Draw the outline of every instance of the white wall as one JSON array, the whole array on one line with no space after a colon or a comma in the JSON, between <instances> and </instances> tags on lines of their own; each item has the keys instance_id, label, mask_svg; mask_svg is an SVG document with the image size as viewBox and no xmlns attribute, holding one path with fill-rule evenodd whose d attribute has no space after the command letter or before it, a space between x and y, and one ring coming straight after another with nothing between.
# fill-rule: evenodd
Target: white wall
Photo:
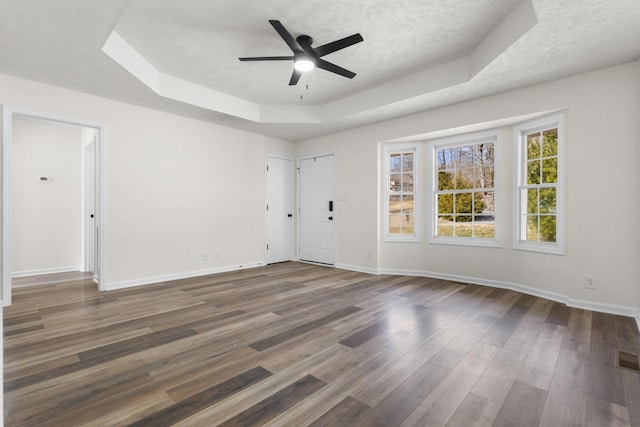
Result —
<instances>
[{"instance_id":1,"label":"white wall","mask_svg":"<svg viewBox=\"0 0 640 427\"><path fill-rule=\"evenodd\" d=\"M266 154L293 156L291 142L254 134L21 79L0 75L0 102L13 106L102 123L106 130L106 169L104 173L106 183L106 263L103 267L102 276L107 288L138 284L256 264L264 260L265 237L264 222L264 167ZM207 262L202 261L202 252L210 255ZM189 255L196 255L196 262L189 262Z\"/></svg>"},{"instance_id":2,"label":"white wall","mask_svg":"<svg viewBox=\"0 0 640 427\"><path fill-rule=\"evenodd\" d=\"M531 87L508 92L302 142L296 146L299 157L321 152L335 152L337 162L337 188L346 195L347 201L338 204L337 223L338 231L337 264L366 270L397 271L453 277L464 276L477 282L526 287L536 292L568 299L570 303L587 306L591 303L620 312L635 312L638 306L639 210L638 142L640 137L638 61ZM501 249L428 244L427 227L420 243L383 243L379 216L380 175L379 168L380 142L421 134L426 134L513 117L566 108L566 144L568 209L567 254L563 256L517 251L512 248L515 186L515 137L511 127L499 128L503 143L499 153L499 179L501 183L502 245ZM586 273L596 275L599 289L589 291L584 288L583 277ZM367 252L377 253L373 261L366 260ZM423 166L423 173L432 173Z\"/></svg>"},{"instance_id":3,"label":"white wall","mask_svg":"<svg viewBox=\"0 0 640 427\"><path fill-rule=\"evenodd\" d=\"M35 120L16 118L13 122L11 184L12 220L12 271L14 275L36 274L48 272L77 270L82 262L81 221L81 132L80 128L52 124ZM46 176L51 180L46 183L38 182L39 176Z\"/></svg>"}]
</instances>

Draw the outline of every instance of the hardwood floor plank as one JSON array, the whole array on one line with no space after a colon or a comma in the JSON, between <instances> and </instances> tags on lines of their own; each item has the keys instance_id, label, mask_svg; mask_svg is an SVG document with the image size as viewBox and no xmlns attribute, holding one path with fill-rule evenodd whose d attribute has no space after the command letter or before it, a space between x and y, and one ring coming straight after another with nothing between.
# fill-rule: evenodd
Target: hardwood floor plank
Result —
<instances>
[{"instance_id":1,"label":"hardwood floor plank","mask_svg":"<svg viewBox=\"0 0 640 427\"><path fill-rule=\"evenodd\" d=\"M446 424L452 417L472 389L474 385L498 353L499 349L486 341L481 341L469 351L467 355L447 373L445 377L427 397L400 425L404 427L413 426L441 426Z\"/></svg>"},{"instance_id":2,"label":"hardwood floor plank","mask_svg":"<svg viewBox=\"0 0 640 427\"><path fill-rule=\"evenodd\" d=\"M556 364L565 333L565 327L557 325L549 321L550 325L543 325L541 330L533 344L531 349L520 370L516 379L521 382L543 390L548 391L556 368Z\"/></svg>"},{"instance_id":3,"label":"hardwood floor plank","mask_svg":"<svg viewBox=\"0 0 640 427\"><path fill-rule=\"evenodd\" d=\"M201 425L334 426L515 425L640 425L640 374L614 367L615 353L619 350L635 353L640 349L640 338L633 319L567 307L563 304L512 291L430 278L369 274L292 262L257 268L189 278L123 290L99 292L90 277L64 275L22 280L26 285L13 288L13 306L5 308L5 424L13 426L52 426Z\"/></svg>"},{"instance_id":4,"label":"hardwood floor plank","mask_svg":"<svg viewBox=\"0 0 640 427\"><path fill-rule=\"evenodd\" d=\"M171 425L190 416L199 411L217 402L230 397L238 392L259 382L272 374L263 367L259 366L213 386L207 389L193 395L149 416L132 423L130 427L138 427L147 426L154 427L162 425Z\"/></svg>"},{"instance_id":5,"label":"hardwood floor plank","mask_svg":"<svg viewBox=\"0 0 640 427\"><path fill-rule=\"evenodd\" d=\"M615 316L610 314L594 313L592 318L591 343L591 347L588 372L587 378L588 382L586 389L588 394L594 398L613 403L620 406L626 406L627 402L625 390L621 370L615 366L617 346L617 335L610 332L615 330Z\"/></svg>"},{"instance_id":6,"label":"hardwood floor plank","mask_svg":"<svg viewBox=\"0 0 640 427\"><path fill-rule=\"evenodd\" d=\"M328 324L343 317L347 316L361 310L360 308L353 306L349 306L322 317L295 327L260 341L250 344L250 346L258 351L262 351L287 341L293 338Z\"/></svg>"},{"instance_id":7,"label":"hardwood floor plank","mask_svg":"<svg viewBox=\"0 0 640 427\"><path fill-rule=\"evenodd\" d=\"M500 405L487 399L483 398L470 392L447 423L446 427L465 427L472 426L477 427L492 426L500 409Z\"/></svg>"},{"instance_id":8,"label":"hardwood floor plank","mask_svg":"<svg viewBox=\"0 0 640 427\"><path fill-rule=\"evenodd\" d=\"M399 426L438 385L442 381L448 371L441 367L429 364L427 361L421 365L415 372L380 402L368 413L362 418L362 425L374 427L390 427Z\"/></svg>"},{"instance_id":9,"label":"hardwood floor plank","mask_svg":"<svg viewBox=\"0 0 640 427\"><path fill-rule=\"evenodd\" d=\"M566 305L561 303L555 302L549 314L546 319L546 323L547 322L560 326L566 327L568 324L569 318L571 311Z\"/></svg>"},{"instance_id":10,"label":"hardwood floor plank","mask_svg":"<svg viewBox=\"0 0 640 427\"><path fill-rule=\"evenodd\" d=\"M506 426L534 426L539 425L547 397L547 392L517 381L516 381L510 389L493 425L497 427Z\"/></svg>"},{"instance_id":11,"label":"hardwood floor plank","mask_svg":"<svg viewBox=\"0 0 640 427\"><path fill-rule=\"evenodd\" d=\"M318 390L327 384L309 374L303 378L282 389L253 406L221 424L222 427L255 425L260 425L276 417L279 413L284 411L310 396Z\"/></svg>"},{"instance_id":12,"label":"hardwood floor plank","mask_svg":"<svg viewBox=\"0 0 640 427\"><path fill-rule=\"evenodd\" d=\"M308 427L333 427L343 425L361 425L361 419L371 408L358 400L348 396L320 417L311 423Z\"/></svg>"}]
</instances>

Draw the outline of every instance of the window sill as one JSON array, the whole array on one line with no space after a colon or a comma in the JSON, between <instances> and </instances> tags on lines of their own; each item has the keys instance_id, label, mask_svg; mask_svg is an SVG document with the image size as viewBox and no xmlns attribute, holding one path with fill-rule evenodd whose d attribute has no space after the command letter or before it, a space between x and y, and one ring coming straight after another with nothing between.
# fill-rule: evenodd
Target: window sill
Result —
<instances>
[{"instance_id":1,"label":"window sill","mask_svg":"<svg viewBox=\"0 0 640 427\"><path fill-rule=\"evenodd\" d=\"M519 242L514 245L514 250L519 250L531 252L535 252L554 255L565 255L565 252L559 245L555 244L539 243Z\"/></svg>"},{"instance_id":2,"label":"window sill","mask_svg":"<svg viewBox=\"0 0 640 427\"><path fill-rule=\"evenodd\" d=\"M390 235L385 235L383 241L386 243L420 243L420 239L415 235L400 236Z\"/></svg>"},{"instance_id":3,"label":"window sill","mask_svg":"<svg viewBox=\"0 0 640 427\"><path fill-rule=\"evenodd\" d=\"M502 247L496 239L462 238L435 236L433 236L429 243L434 244L446 245L463 246L475 247L496 248L500 248Z\"/></svg>"}]
</instances>

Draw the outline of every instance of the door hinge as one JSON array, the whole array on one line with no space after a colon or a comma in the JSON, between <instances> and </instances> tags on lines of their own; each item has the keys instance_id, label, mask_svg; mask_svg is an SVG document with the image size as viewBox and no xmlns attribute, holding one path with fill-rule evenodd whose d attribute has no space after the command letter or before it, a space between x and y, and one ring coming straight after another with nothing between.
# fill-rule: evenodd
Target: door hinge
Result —
<instances>
[{"instance_id":1,"label":"door hinge","mask_svg":"<svg viewBox=\"0 0 640 427\"><path fill-rule=\"evenodd\" d=\"M266 168L267 171L269 171L269 165L267 165Z\"/></svg>"},{"instance_id":2,"label":"door hinge","mask_svg":"<svg viewBox=\"0 0 640 427\"><path fill-rule=\"evenodd\" d=\"M267 243L266 248L268 250L269 250L269 246Z\"/></svg>"},{"instance_id":3,"label":"door hinge","mask_svg":"<svg viewBox=\"0 0 640 427\"><path fill-rule=\"evenodd\" d=\"M267 212L269 210L269 206L267 203L266 208Z\"/></svg>"}]
</instances>

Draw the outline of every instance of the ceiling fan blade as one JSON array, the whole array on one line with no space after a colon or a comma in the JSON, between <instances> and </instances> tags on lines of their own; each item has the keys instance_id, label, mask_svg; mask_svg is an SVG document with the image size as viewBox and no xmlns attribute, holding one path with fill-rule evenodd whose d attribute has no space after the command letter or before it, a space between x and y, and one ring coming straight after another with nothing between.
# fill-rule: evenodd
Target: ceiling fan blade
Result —
<instances>
[{"instance_id":1,"label":"ceiling fan blade","mask_svg":"<svg viewBox=\"0 0 640 427\"><path fill-rule=\"evenodd\" d=\"M269 20L269 22L278 33L285 42L290 48L294 52L302 51L302 49L298 43L293 37L286 29L281 23L280 21L276 20Z\"/></svg>"},{"instance_id":2,"label":"ceiling fan blade","mask_svg":"<svg viewBox=\"0 0 640 427\"><path fill-rule=\"evenodd\" d=\"M321 57L331 53L345 48L363 41L363 37L358 33L352 35L318 47L313 49L318 56Z\"/></svg>"},{"instance_id":3,"label":"ceiling fan blade","mask_svg":"<svg viewBox=\"0 0 640 427\"><path fill-rule=\"evenodd\" d=\"M271 56L269 57L245 57L237 58L241 61L263 61L282 60L292 60L295 58L292 56Z\"/></svg>"},{"instance_id":4,"label":"ceiling fan blade","mask_svg":"<svg viewBox=\"0 0 640 427\"><path fill-rule=\"evenodd\" d=\"M296 85L298 82L302 74L302 72L295 69L294 69L289 83L290 87L292 85Z\"/></svg>"},{"instance_id":5,"label":"ceiling fan blade","mask_svg":"<svg viewBox=\"0 0 640 427\"><path fill-rule=\"evenodd\" d=\"M351 79L356 76L356 74L344 68L338 66L325 60L317 59L315 63L316 67L332 72Z\"/></svg>"}]
</instances>

